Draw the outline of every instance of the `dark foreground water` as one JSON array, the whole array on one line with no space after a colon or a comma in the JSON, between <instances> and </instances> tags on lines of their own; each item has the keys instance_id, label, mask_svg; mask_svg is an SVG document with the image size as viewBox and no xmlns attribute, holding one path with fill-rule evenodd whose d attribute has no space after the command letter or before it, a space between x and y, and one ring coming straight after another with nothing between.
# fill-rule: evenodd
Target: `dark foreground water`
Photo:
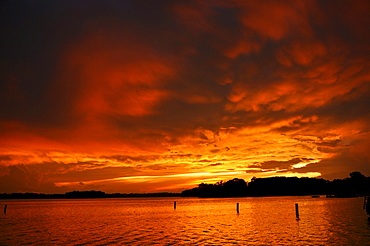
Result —
<instances>
[{"instance_id":1,"label":"dark foreground water","mask_svg":"<svg viewBox=\"0 0 370 246\"><path fill-rule=\"evenodd\" d=\"M0 245L22 245L26 244L43 245L109 245L113 244L142 245L370 245L370 226L366 213L362 207L364 198L349 198L273 197L263 198L235 198L213 199L181 198L141 198L62 200L0 200L1 211L0 220ZM295 203L299 204L300 220L296 220ZM4 203L8 205L6 215L2 210ZM240 213L236 213L236 203L240 203ZM173 201L177 201L177 209L173 205Z\"/></svg>"}]
</instances>

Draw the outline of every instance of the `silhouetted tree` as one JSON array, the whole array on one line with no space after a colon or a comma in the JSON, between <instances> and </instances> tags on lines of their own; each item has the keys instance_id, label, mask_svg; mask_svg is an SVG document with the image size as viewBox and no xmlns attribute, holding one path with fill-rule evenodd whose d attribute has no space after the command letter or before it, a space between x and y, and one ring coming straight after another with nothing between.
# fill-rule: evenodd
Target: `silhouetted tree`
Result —
<instances>
[{"instance_id":1,"label":"silhouetted tree","mask_svg":"<svg viewBox=\"0 0 370 246\"><path fill-rule=\"evenodd\" d=\"M246 196L247 194L247 185L246 181L242 179L235 178L233 179L228 181L224 183L223 184L222 186L224 194L222 195L231 197Z\"/></svg>"},{"instance_id":2,"label":"silhouetted tree","mask_svg":"<svg viewBox=\"0 0 370 246\"><path fill-rule=\"evenodd\" d=\"M361 173L357 171L352 172L350 174L350 178L354 180L363 180L367 178Z\"/></svg>"}]
</instances>

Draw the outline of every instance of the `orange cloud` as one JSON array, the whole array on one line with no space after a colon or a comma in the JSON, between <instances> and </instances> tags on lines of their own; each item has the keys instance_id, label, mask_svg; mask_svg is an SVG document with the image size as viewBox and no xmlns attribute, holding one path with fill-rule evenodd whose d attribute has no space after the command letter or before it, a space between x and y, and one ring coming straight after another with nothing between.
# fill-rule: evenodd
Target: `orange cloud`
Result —
<instances>
[{"instance_id":1,"label":"orange cloud","mask_svg":"<svg viewBox=\"0 0 370 246\"><path fill-rule=\"evenodd\" d=\"M279 49L276 53L276 57L278 62L285 66L290 67L294 64L293 63L300 65L309 66L315 60L327 54L327 49L324 44L316 40L307 40L302 41L293 41L293 43L285 48Z\"/></svg>"},{"instance_id":2,"label":"orange cloud","mask_svg":"<svg viewBox=\"0 0 370 246\"><path fill-rule=\"evenodd\" d=\"M279 40L292 32L301 34L302 35L311 35L311 30L306 17L307 15L307 9L306 4L311 4L309 3L291 1L286 2L268 1L262 2L239 2L243 7L243 14L242 21L244 25L258 32L262 37L266 37L275 40Z\"/></svg>"},{"instance_id":3,"label":"orange cloud","mask_svg":"<svg viewBox=\"0 0 370 246\"><path fill-rule=\"evenodd\" d=\"M144 46L133 40L129 41L127 37L116 37L111 33L100 34L94 33L68 51L63 66L62 73L69 74L77 72L70 82L63 75L61 83L76 83L79 85L78 90L79 95L77 101L76 113L82 114L91 112L112 114L113 113L130 116L141 116L153 113L153 107L166 96L167 92L162 89L165 80L174 75L174 67L170 60L166 60L149 48ZM126 41L117 42L118 39Z\"/></svg>"}]
</instances>

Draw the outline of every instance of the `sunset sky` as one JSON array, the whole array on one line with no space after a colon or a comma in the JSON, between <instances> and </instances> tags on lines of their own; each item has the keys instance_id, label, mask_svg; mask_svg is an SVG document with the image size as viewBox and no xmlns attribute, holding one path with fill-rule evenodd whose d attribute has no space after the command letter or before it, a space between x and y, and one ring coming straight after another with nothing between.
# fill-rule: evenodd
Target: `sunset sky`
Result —
<instances>
[{"instance_id":1,"label":"sunset sky","mask_svg":"<svg viewBox=\"0 0 370 246\"><path fill-rule=\"evenodd\" d=\"M283 1L270 0L256 1L169 1L165 0L81 1L62 1L1 1L0 6L0 67L0 193L23 192L63 193L74 190L100 190L108 193L155 192L177 192L194 187L201 182L212 183L238 178L248 181L253 177L289 176L306 177L321 177L329 180L348 177L353 170L370 176L370 0Z\"/></svg>"}]
</instances>

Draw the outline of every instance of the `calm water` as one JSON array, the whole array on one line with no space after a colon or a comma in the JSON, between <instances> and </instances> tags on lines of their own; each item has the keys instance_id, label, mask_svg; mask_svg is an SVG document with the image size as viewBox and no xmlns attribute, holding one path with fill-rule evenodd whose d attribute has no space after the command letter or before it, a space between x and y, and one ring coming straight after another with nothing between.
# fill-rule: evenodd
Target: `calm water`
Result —
<instances>
[{"instance_id":1,"label":"calm water","mask_svg":"<svg viewBox=\"0 0 370 246\"><path fill-rule=\"evenodd\" d=\"M243 198L209 199L185 198L141 198L70 200L0 200L1 211L0 220L0 245L22 245L26 244L47 245L106 245L117 244L140 245L296 245L370 245L370 226L366 213L362 208L363 198L350 198L342 199L338 198L284 197L269 197L267 198ZM300 221L295 220L295 203L299 203ZM236 213L236 202L240 203L240 214ZM4 204L8 204L7 214L3 214ZM175 210L172 203L177 200L177 207Z\"/></svg>"}]
</instances>

